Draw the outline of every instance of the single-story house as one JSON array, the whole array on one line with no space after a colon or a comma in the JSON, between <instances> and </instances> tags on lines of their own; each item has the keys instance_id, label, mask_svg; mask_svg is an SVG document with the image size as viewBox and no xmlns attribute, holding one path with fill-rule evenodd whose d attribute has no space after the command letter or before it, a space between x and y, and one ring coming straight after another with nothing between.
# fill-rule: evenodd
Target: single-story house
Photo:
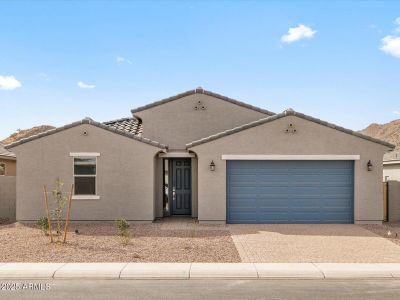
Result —
<instances>
[{"instance_id":1,"label":"single-story house","mask_svg":"<svg viewBox=\"0 0 400 300\"><path fill-rule=\"evenodd\" d=\"M383 180L386 181L400 181L400 150L396 150L385 154L383 160Z\"/></svg>"},{"instance_id":2,"label":"single-story house","mask_svg":"<svg viewBox=\"0 0 400 300\"><path fill-rule=\"evenodd\" d=\"M4 145L0 143L0 176L15 176L16 174L16 158L15 154L11 152L4 148Z\"/></svg>"},{"instance_id":3,"label":"single-story house","mask_svg":"<svg viewBox=\"0 0 400 300\"><path fill-rule=\"evenodd\" d=\"M71 219L77 221L109 221L121 218L131 221L150 221L167 216L192 216L201 222L236 223L380 223L383 218L382 189L382 156L395 146L289 109L277 114L203 89L199 88L131 110L133 116L103 123L96 122L89 118L18 141L6 146L17 154L17 221L33 221L44 214L42 185L51 186L58 177L68 186L75 183Z\"/></svg>"}]
</instances>

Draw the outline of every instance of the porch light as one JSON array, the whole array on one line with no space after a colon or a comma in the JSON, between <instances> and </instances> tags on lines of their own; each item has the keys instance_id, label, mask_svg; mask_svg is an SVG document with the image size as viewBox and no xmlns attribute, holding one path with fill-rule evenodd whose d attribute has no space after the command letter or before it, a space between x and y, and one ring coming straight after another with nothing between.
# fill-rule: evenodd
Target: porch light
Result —
<instances>
[{"instance_id":1,"label":"porch light","mask_svg":"<svg viewBox=\"0 0 400 300\"><path fill-rule=\"evenodd\" d=\"M372 162L371 164L371 160L369 160L367 164L367 169L368 171L372 171L373 167Z\"/></svg>"},{"instance_id":2,"label":"porch light","mask_svg":"<svg viewBox=\"0 0 400 300\"><path fill-rule=\"evenodd\" d=\"M214 164L213 159L210 164L210 171L215 171L215 162Z\"/></svg>"}]
</instances>

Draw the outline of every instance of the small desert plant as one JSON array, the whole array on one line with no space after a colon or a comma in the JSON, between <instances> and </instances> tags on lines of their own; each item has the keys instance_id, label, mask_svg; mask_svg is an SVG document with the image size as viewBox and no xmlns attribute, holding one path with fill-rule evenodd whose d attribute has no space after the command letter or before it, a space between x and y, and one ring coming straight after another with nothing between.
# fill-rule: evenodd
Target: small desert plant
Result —
<instances>
[{"instance_id":1,"label":"small desert plant","mask_svg":"<svg viewBox=\"0 0 400 300\"><path fill-rule=\"evenodd\" d=\"M46 217L41 217L36 221L36 225L43 231L45 235L48 235L49 225L48 218Z\"/></svg>"},{"instance_id":2,"label":"small desert plant","mask_svg":"<svg viewBox=\"0 0 400 300\"><path fill-rule=\"evenodd\" d=\"M60 179L56 179L56 186L54 190L52 191L53 197L56 207L52 212L56 220L57 230L57 241L59 241L59 238L62 232L63 218L63 214L65 205L67 201L67 199L63 194L63 183Z\"/></svg>"},{"instance_id":3,"label":"small desert plant","mask_svg":"<svg viewBox=\"0 0 400 300\"><path fill-rule=\"evenodd\" d=\"M131 237L131 235L129 229L130 225L129 224L125 219L120 219L115 221L115 225L118 231L118 234L117 234L120 238L121 239L121 243L125 246L129 244Z\"/></svg>"}]
</instances>

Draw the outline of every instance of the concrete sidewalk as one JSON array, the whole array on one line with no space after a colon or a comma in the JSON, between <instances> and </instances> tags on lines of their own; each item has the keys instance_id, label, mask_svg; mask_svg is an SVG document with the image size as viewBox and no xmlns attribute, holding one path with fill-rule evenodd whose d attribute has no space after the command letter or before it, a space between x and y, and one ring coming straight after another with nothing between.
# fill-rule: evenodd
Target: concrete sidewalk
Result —
<instances>
[{"instance_id":1,"label":"concrete sidewalk","mask_svg":"<svg viewBox=\"0 0 400 300\"><path fill-rule=\"evenodd\" d=\"M341 279L345 278L354 279L389 278L400 278L400 263L378 263L374 264L364 263L242 263L0 263L0 279L101 279L225 279Z\"/></svg>"}]
</instances>

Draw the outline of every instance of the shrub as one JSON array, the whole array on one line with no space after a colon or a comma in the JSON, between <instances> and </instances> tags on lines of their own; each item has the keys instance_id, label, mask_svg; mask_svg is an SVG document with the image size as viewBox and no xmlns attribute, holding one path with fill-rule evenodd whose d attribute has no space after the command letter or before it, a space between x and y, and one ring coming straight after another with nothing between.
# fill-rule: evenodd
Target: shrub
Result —
<instances>
[{"instance_id":1,"label":"shrub","mask_svg":"<svg viewBox=\"0 0 400 300\"><path fill-rule=\"evenodd\" d=\"M49 222L47 217L41 217L36 221L36 225L43 231L45 235L48 235L49 226Z\"/></svg>"},{"instance_id":2,"label":"shrub","mask_svg":"<svg viewBox=\"0 0 400 300\"><path fill-rule=\"evenodd\" d=\"M129 229L130 226L128 222L124 219L120 219L115 221L115 225L118 231L118 234L117 234L120 238L121 239L121 243L125 246L129 244L131 237Z\"/></svg>"}]
</instances>

